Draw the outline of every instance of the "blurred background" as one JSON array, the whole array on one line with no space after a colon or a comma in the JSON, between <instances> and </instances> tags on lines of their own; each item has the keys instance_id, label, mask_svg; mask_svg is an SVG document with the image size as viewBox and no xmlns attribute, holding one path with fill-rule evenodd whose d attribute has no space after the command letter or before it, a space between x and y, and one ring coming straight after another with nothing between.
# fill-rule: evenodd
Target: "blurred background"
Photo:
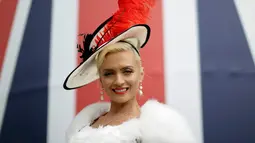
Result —
<instances>
[{"instance_id":1,"label":"blurred background","mask_svg":"<svg viewBox=\"0 0 255 143\"><path fill-rule=\"evenodd\" d=\"M255 0L157 0L156 6L152 11L150 19L148 23L151 27L151 36L149 42L141 51L145 73L143 88L144 96L138 99L141 106L148 99L154 98L175 108L186 118L199 143L255 143L255 4ZM88 104L99 101L100 97L100 91L98 81L77 90L65 91L62 86L67 75L81 62L76 47L79 33L92 33L101 23L112 15L118 8L117 0L0 0L0 139L0 143L60 143L65 142L65 131L75 115Z\"/></svg>"}]
</instances>

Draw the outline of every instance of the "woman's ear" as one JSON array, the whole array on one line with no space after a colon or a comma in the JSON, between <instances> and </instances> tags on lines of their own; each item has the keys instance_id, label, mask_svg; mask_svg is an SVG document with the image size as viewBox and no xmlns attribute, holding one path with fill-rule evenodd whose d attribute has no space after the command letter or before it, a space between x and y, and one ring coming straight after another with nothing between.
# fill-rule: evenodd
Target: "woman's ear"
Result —
<instances>
[{"instance_id":1,"label":"woman's ear","mask_svg":"<svg viewBox=\"0 0 255 143\"><path fill-rule=\"evenodd\" d=\"M102 83L100 72L99 68L97 71L97 74L99 78L99 82Z\"/></svg>"},{"instance_id":2,"label":"woman's ear","mask_svg":"<svg viewBox=\"0 0 255 143\"><path fill-rule=\"evenodd\" d=\"M103 88L103 86L101 78L99 78L99 84L100 88Z\"/></svg>"},{"instance_id":3,"label":"woman's ear","mask_svg":"<svg viewBox=\"0 0 255 143\"><path fill-rule=\"evenodd\" d=\"M101 77L99 77L99 81L102 86L102 82Z\"/></svg>"}]
</instances>

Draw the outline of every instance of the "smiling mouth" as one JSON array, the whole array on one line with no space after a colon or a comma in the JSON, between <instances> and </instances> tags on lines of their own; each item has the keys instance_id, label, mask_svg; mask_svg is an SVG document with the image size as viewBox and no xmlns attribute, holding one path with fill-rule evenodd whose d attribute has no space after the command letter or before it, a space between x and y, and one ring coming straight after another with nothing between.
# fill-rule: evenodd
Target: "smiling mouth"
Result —
<instances>
[{"instance_id":1,"label":"smiling mouth","mask_svg":"<svg viewBox=\"0 0 255 143\"><path fill-rule=\"evenodd\" d=\"M125 94L129 88L119 88L117 89L113 89L111 90L117 94Z\"/></svg>"}]
</instances>

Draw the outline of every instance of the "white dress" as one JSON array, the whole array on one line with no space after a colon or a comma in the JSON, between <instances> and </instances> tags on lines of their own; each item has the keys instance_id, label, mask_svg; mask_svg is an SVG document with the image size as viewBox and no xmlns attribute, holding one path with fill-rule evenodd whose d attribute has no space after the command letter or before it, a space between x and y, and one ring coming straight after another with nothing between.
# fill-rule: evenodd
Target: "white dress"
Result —
<instances>
[{"instance_id":1,"label":"white dress","mask_svg":"<svg viewBox=\"0 0 255 143\"><path fill-rule=\"evenodd\" d=\"M102 102L94 103L84 108L74 119L68 129L66 133L66 139L67 143L196 143L193 135L187 123L183 117L176 111L167 105L160 103L155 100L148 100L141 108L141 114L139 118L135 118L125 122L120 125L114 126L107 126L103 127L95 128L90 127L90 124L97 118L101 115L109 111L110 103Z\"/></svg>"}]
</instances>

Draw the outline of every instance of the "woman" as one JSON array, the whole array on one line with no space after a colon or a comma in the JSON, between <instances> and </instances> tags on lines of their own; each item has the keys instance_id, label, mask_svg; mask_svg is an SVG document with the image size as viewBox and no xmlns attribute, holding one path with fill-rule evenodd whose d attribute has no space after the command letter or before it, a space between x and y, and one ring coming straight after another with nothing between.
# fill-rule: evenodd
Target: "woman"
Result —
<instances>
[{"instance_id":1,"label":"woman","mask_svg":"<svg viewBox=\"0 0 255 143\"><path fill-rule=\"evenodd\" d=\"M195 143L193 136L186 122L180 114L168 106L153 100L148 100L144 105L140 107L136 98L138 94L142 95L142 90L141 85L144 73L139 52L140 48L144 47L148 40L150 33L150 29L148 25L142 23L143 19L135 20L130 24L125 24L126 17L129 17L130 11L127 13L119 11L112 17L99 26L93 34L84 36L83 49L78 45L79 50L82 54L83 61L67 78L64 84L64 89L73 89L81 87L97 79L100 81L102 89L101 93L105 92L109 96L111 103L103 102L93 103L82 110L75 118L72 122L67 131L67 143L133 143L137 142L150 143ZM139 9L139 12L145 14L149 12L146 7L142 12L140 5L146 2L146 6L152 5L153 1L136 0L136 4L132 5L132 10ZM122 6L122 2L126 4L127 0L119 0L119 5L120 9L126 8L125 11L131 6ZM120 19L123 16L125 20Z\"/></svg>"}]
</instances>

